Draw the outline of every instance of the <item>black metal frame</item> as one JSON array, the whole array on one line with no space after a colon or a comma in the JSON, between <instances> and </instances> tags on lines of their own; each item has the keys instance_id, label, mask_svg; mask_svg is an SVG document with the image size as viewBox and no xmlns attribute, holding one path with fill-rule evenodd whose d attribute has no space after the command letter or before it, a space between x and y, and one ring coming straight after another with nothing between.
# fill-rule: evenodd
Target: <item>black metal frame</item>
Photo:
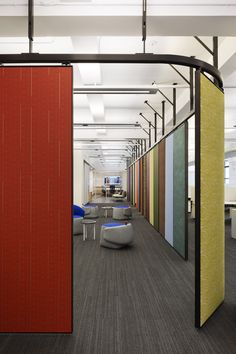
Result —
<instances>
[{"instance_id":1,"label":"black metal frame","mask_svg":"<svg viewBox=\"0 0 236 354\"><path fill-rule=\"evenodd\" d=\"M189 85L190 85L190 81L177 69L176 69L174 65L170 63L170 65L177 74Z\"/></svg>"},{"instance_id":2,"label":"black metal frame","mask_svg":"<svg viewBox=\"0 0 236 354\"><path fill-rule=\"evenodd\" d=\"M189 69L190 86L190 111L194 109L194 74L193 69L191 66ZM194 58L193 56L192 58Z\"/></svg>"},{"instance_id":3,"label":"black metal frame","mask_svg":"<svg viewBox=\"0 0 236 354\"><path fill-rule=\"evenodd\" d=\"M135 162L141 158L147 153L151 150L157 145L164 139L174 132L176 130L183 124L189 120L189 119L195 115L195 111L191 111L188 115L174 126L172 130L171 130L167 133L163 135L159 141L151 146L151 148L147 149L145 153L144 151L144 154L135 160L129 167L133 165Z\"/></svg>"},{"instance_id":4,"label":"black metal frame","mask_svg":"<svg viewBox=\"0 0 236 354\"><path fill-rule=\"evenodd\" d=\"M163 117L156 111L157 110L153 108L148 101L147 99L145 102L144 100L145 105L146 103L148 107L149 106L154 112L154 141L156 144L157 140L157 116L163 120Z\"/></svg>"},{"instance_id":5,"label":"black metal frame","mask_svg":"<svg viewBox=\"0 0 236 354\"><path fill-rule=\"evenodd\" d=\"M221 88L223 87L223 82L219 70L210 64L198 59L190 57L170 54L49 54L27 53L20 54L0 54L0 64L38 64L46 63L51 64L62 64L66 65L76 63L110 63L125 64L167 64L172 66L177 65L198 69L211 75L216 80L216 84Z\"/></svg>"},{"instance_id":6,"label":"black metal frame","mask_svg":"<svg viewBox=\"0 0 236 354\"><path fill-rule=\"evenodd\" d=\"M155 126L151 123L151 121L146 118L146 117L141 113L138 114L149 124L148 130L149 140L149 149L151 146L151 132L152 126L155 130ZM147 132L144 128L142 129L146 132Z\"/></svg>"},{"instance_id":7,"label":"black metal frame","mask_svg":"<svg viewBox=\"0 0 236 354\"><path fill-rule=\"evenodd\" d=\"M146 31L147 27L146 25L147 23L147 0L143 0L142 7L142 33L143 49L143 53L145 53L146 49L146 35L147 29Z\"/></svg>"},{"instance_id":8,"label":"black metal frame","mask_svg":"<svg viewBox=\"0 0 236 354\"><path fill-rule=\"evenodd\" d=\"M32 53L33 49L33 45L34 27L34 0L28 0L28 31L29 49L29 53Z\"/></svg>"},{"instance_id":9,"label":"black metal frame","mask_svg":"<svg viewBox=\"0 0 236 354\"><path fill-rule=\"evenodd\" d=\"M195 105L195 117L196 115L195 122L195 327L200 329L200 274L201 270L200 259L200 202L200 167L201 169L200 162L200 77L201 71L197 70L195 74L195 90L196 94Z\"/></svg>"},{"instance_id":10,"label":"black metal frame","mask_svg":"<svg viewBox=\"0 0 236 354\"><path fill-rule=\"evenodd\" d=\"M177 96L176 88L174 86L173 91L173 126L177 125L176 124L176 115L177 111L176 113ZM173 83L173 85L177 85L177 83Z\"/></svg>"},{"instance_id":11,"label":"black metal frame","mask_svg":"<svg viewBox=\"0 0 236 354\"><path fill-rule=\"evenodd\" d=\"M194 37L208 52L212 55L213 59L213 63L214 67L218 68L218 37L214 36L213 37L213 50L210 49L198 36L194 36Z\"/></svg>"},{"instance_id":12,"label":"black metal frame","mask_svg":"<svg viewBox=\"0 0 236 354\"><path fill-rule=\"evenodd\" d=\"M163 100L162 103L162 136L164 136L165 132L165 105L166 101Z\"/></svg>"},{"instance_id":13,"label":"black metal frame","mask_svg":"<svg viewBox=\"0 0 236 354\"><path fill-rule=\"evenodd\" d=\"M189 163L188 156L188 141L189 137L188 130L188 120L184 123L185 129L185 171L185 217L185 259L187 262L188 258L188 236L188 183L188 161Z\"/></svg>"}]
</instances>

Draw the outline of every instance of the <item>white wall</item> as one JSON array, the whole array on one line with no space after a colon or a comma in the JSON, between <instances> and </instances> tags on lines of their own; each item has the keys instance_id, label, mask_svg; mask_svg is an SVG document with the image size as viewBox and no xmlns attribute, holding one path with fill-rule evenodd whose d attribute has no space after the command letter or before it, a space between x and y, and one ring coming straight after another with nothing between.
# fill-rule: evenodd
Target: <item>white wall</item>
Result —
<instances>
[{"instance_id":1,"label":"white wall","mask_svg":"<svg viewBox=\"0 0 236 354\"><path fill-rule=\"evenodd\" d=\"M82 152L78 150L74 150L74 154L73 179L73 194L74 204L78 205L82 205L84 201L84 168L83 161L84 161Z\"/></svg>"},{"instance_id":2,"label":"white wall","mask_svg":"<svg viewBox=\"0 0 236 354\"><path fill-rule=\"evenodd\" d=\"M225 185L225 201L231 201L235 202L236 200L236 186Z\"/></svg>"},{"instance_id":3,"label":"white wall","mask_svg":"<svg viewBox=\"0 0 236 354\"><path fill-rule=\"evenodd\" d=\"M236 159L234 158L230 159L229 160L229 184L235 186L236 188Z\"/></svg>"},{"instance_id":4,"label":"white wall","mask_svg":"<svg viewBox=\"0 0 236 354\"><path fill-rule=\"evenodd\" d=\"M88 161L88 158L86 154L79 150L74 150L74 154L73 163L74 163L73 170L73 194L74 204L81 205L84 203L88 202L88 192L92 192L93 190L93 171L90 171L90 167L86 164L87 167L85 172L85 162L83 161ZM85 175L87 183L85 185Z\"/></svg>"}]
</instances>

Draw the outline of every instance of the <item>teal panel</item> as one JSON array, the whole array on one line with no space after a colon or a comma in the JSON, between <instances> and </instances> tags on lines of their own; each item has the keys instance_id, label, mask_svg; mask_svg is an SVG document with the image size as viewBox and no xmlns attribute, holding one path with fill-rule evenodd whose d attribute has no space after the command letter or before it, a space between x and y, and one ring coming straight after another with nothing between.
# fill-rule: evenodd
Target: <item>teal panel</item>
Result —
<instances>
[{"instance_id":1,"label":"teal panel","mask_svg":"<svg viewBox=\"0 0 236 354\"><path fill-rule=\"evenodd\" d=\"M186 170L188 167L186 150L187 146L187 122L174 132L174 144L173 167L173 246L180 255L187 259L187 230L186 225L187 219L186 202L187 198L186 193L187 193L186 182Z\"/></svg>"}]
</instances>

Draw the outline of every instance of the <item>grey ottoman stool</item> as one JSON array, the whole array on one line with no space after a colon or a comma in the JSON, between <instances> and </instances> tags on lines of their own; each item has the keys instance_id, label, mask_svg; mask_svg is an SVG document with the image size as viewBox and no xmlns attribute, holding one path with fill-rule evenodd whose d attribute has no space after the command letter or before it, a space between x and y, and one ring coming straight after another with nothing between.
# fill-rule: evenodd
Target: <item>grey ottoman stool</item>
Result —
<instances>
[{"instance_id":1,"label":"grey ottoman stool","mask_svg":"<svg viewBox=\"0 0 236 354\"><path fill-rule=\"evenodd\" d=\"M98 218L99 214L98 216L98 206L88 205L89 206L85 205L87 206L83 206L83 210L85 211L85 215L84 218L87 219L91 219Z\"/></svg>"},{"instance_id":2,"label":"grey ottoman stool","mask_svg":"<svg viewBox=\"0 0 236 354\"><path fill-rule=\"evenodd\" d=\"M83 227L82 220L83 222L83 217L79 216L75 216L74 214L73 219L73 235L83 234Z\"/></svg>"},{"instance_id":3,"label":"grey ottoman stool","mask_svg":"<svg viewBox=\"0 0 236 354\"><path fill-rule=\"evenodd\" d=\"M100 246L106 247L109 248L118 249L133 244L134 236L133 228L131 224L130 223L125 225L126 224L114 223L109 223L107 224L103 224L101 229L100 240Z\"/></svg>"},{"instance_id":4,"label":"grey ottoman stool","mask_svg":"<svg viewBox=\"0 0 236 354\"><path fill-rule=\"evenodd\" d=\"M117 207L113 207L113 219L117 220L121 220L128 219L132 217L132 210L130 206L115 206Z\"/></svg>"}]
</instances>

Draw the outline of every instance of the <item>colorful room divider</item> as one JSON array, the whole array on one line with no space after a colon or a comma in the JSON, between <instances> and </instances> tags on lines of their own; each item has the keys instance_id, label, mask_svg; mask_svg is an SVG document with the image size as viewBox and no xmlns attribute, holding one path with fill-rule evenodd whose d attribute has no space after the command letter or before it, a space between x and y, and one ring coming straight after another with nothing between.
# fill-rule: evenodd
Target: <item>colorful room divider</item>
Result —
<instances>
[{"instance_id":1,"label":"colorful room divider","mask_svg":"<svg viewBox=\"0 0 236 354\"><path fill-rule=\"evenodd\" d=\"M195 206L196 213L195 224L195 326L201 328L206 322L223 302L225 285L224 274L225 265L224 256L224 92L203 74L197 70L195 80L196 89L195 96ZM165 239L183 258L188 259L188 215L187 211L188 181L187 175L188 163L188 124L186 119L184 124L177 127L144 155L132 164L128 169L128 182L130 202L137 207L154 227ZM145 207L143 204L148 200Z\"/></svg>"},{"instance_id":2,"label":"colorful room divider","mask_svg":"<svg viewBox=\"0 0 236 354\"><path fill-rule=\"evenodd\" d=\"M188 241L187 222L188 222L187 205L187 198L188 194L187 185L188 153L187 155L188 141L188 137L187 123L184 123L168 135L128 168L128 195L131 203L137 206L138 209L165 239L184 259L188 259L188 249L187 245Z\"/></svg>"},{"instance_id":3,"label":"colorful room divider","mask_svg":"<svg viewBox=\"0 0 236 354\"><path fill-rule=\"evenodd\" d=\"M49 67L0 67L0 134L1 138L0 151L0 184L1 188L0 233L0 332L57 332L70 333L72 329L72 94L72 67L53 66Z\"/></svg>"},{"instance_id":4,"label":"colorful room divider","mask_svg":"<svg viewBox=\"0 0 236 354\"><path fill-rule=\"evenodd\" d=\"M214 312L224 300L225 277L224 272L224 167L224 95L222 91L204 75L197 71L196 76L196 126L195 130L196 148L196 225L195 238L196 242L195 251L195 258L196 262L195 269L196 274L195 277L196 286L195 295L195 322L197 327L201 327Z\"/></svg>"}]
</instances>

